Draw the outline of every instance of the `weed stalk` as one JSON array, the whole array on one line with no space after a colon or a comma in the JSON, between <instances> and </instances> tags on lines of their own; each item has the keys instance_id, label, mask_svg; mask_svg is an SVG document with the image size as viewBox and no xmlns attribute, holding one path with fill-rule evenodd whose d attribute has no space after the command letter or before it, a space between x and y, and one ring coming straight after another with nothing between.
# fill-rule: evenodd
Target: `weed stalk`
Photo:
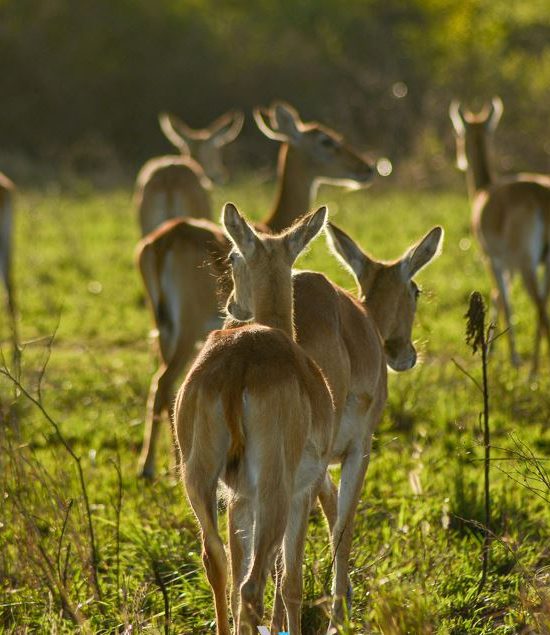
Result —
<instances>
[{"instance_id":1,"label":"weed stalk","mask_svg":"<svg viewBox=\"0 0 550 635\"><path fill-rule=\"evenodd\" d=\"M90 544L91 578L100 610L102 610L102 591L98 575L99 555L96 542L93 522L87 487L81 462L81 458L76 454L62 433L59 425L50 415L41 402L30 394L28 390L22 385L18 378L13 375L7 367L0 368L0 373L15 384L20 393L38 409L46 420L51 426L62 445L74 462L77 470L82 495L86 514Z\"/></svg>"},{"instance_id":2,"label":"weed stalk","mask_svg":"<svg viewBox=\"0 0 550 635\"><path fill-rule=\"evenodd\" d=\"M494 329L494 324L490 323L486 331L485 326L486 309L481 294L475 290L470 297L469 307L466 316L466 342L472 349L473 355L480 349L482 364L482 382L481 389L483 397L483 411L482 415L483 425L484 465L484 506L485 516L484 537L482 547L482 573L477 592L477 596L481 592L486 582L488 572L491 540L491 512L490 479L491 444L489 418L489 399L488 376L487 370L488 366L488 351Z\"/></svg>"}]
</instances>

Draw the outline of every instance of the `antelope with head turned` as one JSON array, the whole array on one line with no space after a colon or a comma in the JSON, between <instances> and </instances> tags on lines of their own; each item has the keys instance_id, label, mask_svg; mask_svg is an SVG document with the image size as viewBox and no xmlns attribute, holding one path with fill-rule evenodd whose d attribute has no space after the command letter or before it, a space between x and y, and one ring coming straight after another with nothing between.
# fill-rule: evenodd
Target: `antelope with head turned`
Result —
<instances>
[{"instance_id":1,"label":"antelope with head turned","mask_svg":"<svg viewBox=\"0 0 550 635\"><path fill-rule=\"evenodd\" d=\"M509 290L510 281L516 271L520 273L526 290L535 307L537 314L537 325L532 366L533 374L538 370L541 338L545 334L550 350L550 323L547 311L547 302L550 289L550 178L542 175L522 174L494 180L488 156L488 145L501 117L503 109L502 101L497 97L477 115L464 110L456 100L451 103L449 112L457 139L457 162L460 169L466 171L472 211L473 230L482 248L494 281L493 299L496 307L503 312L509 339L511 363L517 367L520 361L516 348ZM545 270L544 281L541 287L537 276L539 265L543 265Z\"/></svg>"},{"instance_id":2,"label":"antelope with head turned","mask_svg":"<svg viewBox=\"0 0 550 635\"><path fill-rule=\"evenodd\" d=\"M222 161L221 149L236 138L240 132L244 121L243 113L235 111L224 114L204 129L195 130L190 128L176 116L164 113L159 115L159 122L162 130L167 138L180 152L180 156L167 155L149 160L139 172L136 182L136 198L142 235L146 235L168 220L185 216L211 218L211 209L208 191L211 187L211 183L222 184L227 180L227 173Z\"/></svg>"},{"instance_id":3,"label":"antelope with head turned","mask_svg":"<svg viewBox=\"0 0 550 635\"><path fill-rule=\"evenodd\" d=\"M284 568L281 591L290 631L293 635L301 632L302 562L309 510L326 473L333 432L334 410L330 390L319 368L294 341L291 267L298 255L323 227L326 219L326 208L321 208L281 235L258 235L243 219L231 203L224 207L223 223L236 251L246 262L249 270L251 300L256 318L254 323L211 333L177 395L174 416L174 424L180 453L183 479L189 500L201 527L204 566L214 595L218 635L230 635L226 593L227 565L224 547L217 528L217 488L219 479L228 487L228 518L232 575L232 609L236 631L240 635L255 635L262 622L264 589L278 549L282 546Z\"/></svg>"},{"instance_id":4,"label":"antelope with head turned","mask_svg":"<svg viewBox=\"0 0 550 635\"><path fill-rule=\"evenodd\" d=\"M392 262L380 262L365 254L349 236L335 226L328 224L328 232L332 249L351 271L357 280L360 298L356 298L328 280L324 275L313 272L295 272L293 277L296 341L321 368L332 391L336 412L334 440L330 454L332 463L341 463L341 480L337 491L328 475L320 493L320 499L329 523L334 561L332 620L328 632L342 621L345 601L351 611L351 588L348 573L354 518L370 456L372 435L381 417L387 395L387 365L395 371L404 371L415 366L417 356L411 337L419 290L412 277L439 253L443 235L441 227L435 227L400 258ZM252 286L246 261L235 254L232 265L236 285L227 306L229 312L237 321L257 318L251 290ZM277 632L284 627L282 598L279 592L276 596L271 632Z\"/></svg>"},{"instance_id":5,"label":"antelope with head turned","mask_svg":"<svg viewBox=\"0 0 550 635\"><path fill-rule=\"evenodd\" d=\"M190 360L197 342L202 340L210 330L220 323L219 303L217 296L217 279L224 274L224 263L230 244L216 224L204 220L180 219L158 229L138 244L137 259L159 333L161 364L151 383L146 416L144 442L140 459L140 475L151 478L155 474L155 451L162 412L170 407L176 378ZM254 116L264 134L281 142L278 167L278 189L275 206L267 218L257 226L269 231L281 231L309 209L318 182L325 182L360 187L368 185L374 176L374 166L344 142L341 135L317 123L304 123L294 109L286 103L276 102L269 112L257 109ZM225 302L228 291L222 289L220 301Z\"/></svg>"}]
</instances>

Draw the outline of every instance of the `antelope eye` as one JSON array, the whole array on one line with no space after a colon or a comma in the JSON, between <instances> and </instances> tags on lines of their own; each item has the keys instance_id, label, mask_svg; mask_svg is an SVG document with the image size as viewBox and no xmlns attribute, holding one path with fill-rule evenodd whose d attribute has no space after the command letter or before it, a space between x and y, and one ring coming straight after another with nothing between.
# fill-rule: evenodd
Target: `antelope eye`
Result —
<instances>
[{"instance_id":1,"label":"antelope eye","mask_svg":"<svg viewBox=\"0 0 550 635\"><path fill-rule=\"evenodd\" d=\"M414 290L414 294L415 300L418 300L418 298L421 294L421 289L415 285Z\"/></svg>"},{"instance_id":2,"label":"antelope eye","mask_svg":"<svg viewBox=\"0 0 550 635\"><path fill-rule=\"evenodd\" d=\"M231 265L234 265L237 259L237 255L234 251L229 254L228 259Z\"/></svg>"}]
</instances>

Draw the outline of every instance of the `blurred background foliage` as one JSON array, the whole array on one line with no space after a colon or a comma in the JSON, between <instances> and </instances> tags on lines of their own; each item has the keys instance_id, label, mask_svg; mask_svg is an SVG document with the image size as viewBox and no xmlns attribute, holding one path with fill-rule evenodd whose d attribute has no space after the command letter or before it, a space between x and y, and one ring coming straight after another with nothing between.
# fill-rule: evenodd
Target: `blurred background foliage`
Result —
<instances>
[{"instance_id":1,"label":"blurred background foliage","mask_svg":"<svg viewBox=\"0 0 550 635\"><path fill-rule=\"evenodd\" d=\"M497 162L500 171L525 170L550 171L550 12L547 0L519 0L513 3L481 0L154 0L0 0L0 67L2 102L0 113L0 168L22 183L69 173L98 176L108 185L131 179L144 159L170 150L157 125L157 112L171 110L196 128L205 125L225 110L238 107L250 113L252 107L281 97L296 105L305 119L319 119L345 133L359 147L392 160L396 176L411 185L446 185L463 180L450 167L454 158L451 131L447 113L450 98L457 97L478 108L496 93L504 99L505 115L498 133ZM245 167L272 164L277 145L264 140L249 117L240 140L229 149L229 163Z\"/></svg>"}]
</instances>

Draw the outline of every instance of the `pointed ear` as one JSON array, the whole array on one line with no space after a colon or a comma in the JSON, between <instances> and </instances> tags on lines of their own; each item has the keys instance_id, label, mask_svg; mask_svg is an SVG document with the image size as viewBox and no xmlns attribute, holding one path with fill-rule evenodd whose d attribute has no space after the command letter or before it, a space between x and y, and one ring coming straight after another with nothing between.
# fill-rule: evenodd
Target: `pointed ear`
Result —
<instances>
[{"instance_id":1,"label":"pointed ear","mask_svg":"<svg viewBox=\"0 0 550 635\"><path fill-rule=\"evenodd\" d=\"M158 118L161 129L166 137L175 147L179 149L182 154L190 154L190 149L186 138L175 128L180 128L180 126L184 124L175 116L165 112L159 114Z\"/></svg>"},{"instance_id":2,"label":"pointed ear","mask_svg":"<svg viewBox=\"0 0 550 635\"><path fill-rule=\"evenodd\" d=\"M458 136L464 136L465 130L464 116L463 115L460 104L457 100L452 100L449 109L449 116L452 122L455 131Z\"/></svg>"},{"instance_id":3,"label":"pointed ear","mask_svg":"<svg viewBox=\"0 0 550 635\"><path fill-rule=\"evenodd\" d=\"M257 107L253 109L253 116L256 124L261 132L267 137L273 140L283 143L289 142L288 137L274 129L270 123L268 123L268 119L270 119L270 113L265 108Z\"/></svg>"},{"instance_id":4,"label":"pointed ear","mask_svg":"<svg viewBox=\"0 0 550 635\"><path fill-rule=\"evenodd\" d=\"M228 237L246 260L252 258L258 247L260 242L253 229L240 214L233 203L227 202L222 210L222 223Z\"/></svg>"},{"instance_id":5,"label":"pointed ear","mask_svg":"<svg viewBox=\"0 0 550 635\"><path fill-rule=\"evenodd\" d=\"M281 101L273 103L271 118L275 125L278 132L283 134L291 141L297 142L301 137L301 128L303 125L297 111L290 104Z\"/></svg>"},{"instance_id":6,"label":"pointed ear","mask_svg":"<svg viewBox=\"0 0 550 635\"><path fill-rule=\"evenodd\" d=\"M487 118L485 124L489 132L493 133L496 129L499 123L501 117L503 113L503 103L500 97L496 96L493 97Z\"/></svg>"},{"instance_id":7,"label":"pointed ear","mask_svg":"<svg viewBox=\"0 0 550 635\"><path fill-rule=\"evenodd\" d=\"M444 231L442 227L436 226L425 235L418 243L409 250L401 260L403 273L408 279L412 279L416 273L441 253L444 235Z\"/></svg>"},{"instance_id":8,"label":"pointed ear","mask_svg":"<svg viewBox=\"0 0 550 635\"><path fill-rule=\"evenodd\" d=\"M370 260L352 238L342 230L333 224L328 222L326 230L329 248L336 256L351 272L358 280L362 274Z\"/></svg>"},{"instance_id":9,"label":"pointed ear","mask_svg":"<svg viewBox=\"0 0 550 635\"><path fill-rule=\"evenodd\" d=\"M299 255L308 245L321 231L324 227L328 217L328 210L326 206L322 206L316 211L304 217L298 224L291 228L285 236L285 240L292 262L294 262Z\"/></svg>"},{"instance_id":10,"label":"pointed ear","mask_svg":"<svg viewBox=\"0 0 550 635\"><path fill-rule=\"evenodd\" d=\"M216 146L221 147L230 143L236 139L242 128L244 121L244 114L240 111L230 111L216 120L209 126L209 130Z\"/></svg>"}]
</instances>

